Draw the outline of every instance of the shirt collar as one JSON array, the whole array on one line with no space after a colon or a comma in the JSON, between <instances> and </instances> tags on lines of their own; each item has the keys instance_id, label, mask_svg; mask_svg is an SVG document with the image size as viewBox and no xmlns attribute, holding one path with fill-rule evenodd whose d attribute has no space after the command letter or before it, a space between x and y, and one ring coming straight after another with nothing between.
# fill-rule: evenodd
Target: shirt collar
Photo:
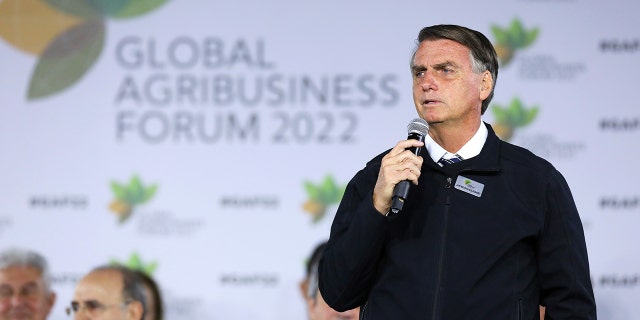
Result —
<instances>
[{"instance_id":1,"label":"shirt collar","mask_svg":"<svg viewBox=\"0 0 640 320\"><path fill-rule=\"evenodd\" d=\"M469 159L478 155L481 151L484 145L488 135L488 131L485 125L481 121L479 128L469 141L468 140L456 154L465 159ZM429 153L430 157L436 162L443 157L447 159L451 158L455 155L448 152L433 140L430 135L427 134L424 141L425 147Z\"/></svg>"}]
</instances>

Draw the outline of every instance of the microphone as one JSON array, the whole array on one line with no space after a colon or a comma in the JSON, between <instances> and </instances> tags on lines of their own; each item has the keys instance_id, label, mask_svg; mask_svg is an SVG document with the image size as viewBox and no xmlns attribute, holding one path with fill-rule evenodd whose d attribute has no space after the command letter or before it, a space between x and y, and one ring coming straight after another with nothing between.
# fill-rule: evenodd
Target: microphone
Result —
<instances>
[{"instance_id":1,"label":"microphone","mask_svg":"<svg viewBox=\"0 0 640 320\"><path fill-rule=\"evenodd\" d=\"M411 183L408 179L400 182L394 187L392 199L391 213L396 214L402 211L405 200L408 195ZM428 123L423 119L419 118L415 118L407 125L408 135L408 139L414 139L423 142L425 137L428 133L429 129ZM411 151L417 156L423 147L412 147L407 149Z\"/></svg>"}]
</instances>

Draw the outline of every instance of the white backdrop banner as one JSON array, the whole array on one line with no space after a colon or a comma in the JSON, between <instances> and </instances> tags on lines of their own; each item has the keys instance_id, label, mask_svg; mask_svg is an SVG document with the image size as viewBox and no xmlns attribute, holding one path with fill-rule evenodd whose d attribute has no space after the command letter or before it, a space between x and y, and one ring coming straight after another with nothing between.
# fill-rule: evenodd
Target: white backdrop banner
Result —
<instances>
[{"instance_id":1,"label":"white backdrop banner","mask_svg":"<svg viewBox=\"0 0 640 320\"><path fill-rule=\"evenodd\" d=\"M0 249L15 246L33 248L49 258L58 298L52 319L63 319L77 280L95 266L115 261L146 269L158 280L165 296L168 320L193 319L305 319L306 314L297 283L304 277L304 263L314 246L326 238L345 184L365 162L406 137L406 124L414 118L409 61L418 31L424 26L442 23L461 24L483 32L496 45L501 65L495 97L484 118L504 139L528 149L552 162L568 179L584 223L599 317L608 320L640 319L640 234L640 172L632 164L618 165L616 158L640 158L640 116L637 91L640 80L640 2L633 0L594 1L584 0L455 1L308 1L82 0L76 1L0 0L0 191Z\"/></svg>"}]
</instances>

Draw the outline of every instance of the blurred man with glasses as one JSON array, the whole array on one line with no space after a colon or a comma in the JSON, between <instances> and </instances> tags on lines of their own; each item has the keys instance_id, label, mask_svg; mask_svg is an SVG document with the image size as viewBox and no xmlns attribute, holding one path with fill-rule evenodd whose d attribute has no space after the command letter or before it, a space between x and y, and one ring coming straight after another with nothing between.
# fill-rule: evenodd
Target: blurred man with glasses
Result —
<instances>
[{"instance_id":1,"label":"blurred man with glasses","mask_svg":"<svg viewBox=\"0 0 640 320\"><path fill-rule=\"evenodd\" d=\"M133 271L123 266L102 266L93 270L79 281L75 289L74 297L70 305L67 309L67 313L77 320L82 319L101 320L99 319L110 320L114 319L131 320L142 320L145 312L145 292L144 283L141 277Z\"/></svg>"},{"instance_id":2,"label":"blurred man with glasses","mask_svg":"<svg viewBox=\"0 0 640 320\"><path fill-rule=\"evenodd\" d=\"M22 249L12 248L0 252L0 320L42 320L46 319L52 308L55 301L56 295L51 289L51 279L47 262L44 257L33 251Z\"/></svg>"}]
</instances>

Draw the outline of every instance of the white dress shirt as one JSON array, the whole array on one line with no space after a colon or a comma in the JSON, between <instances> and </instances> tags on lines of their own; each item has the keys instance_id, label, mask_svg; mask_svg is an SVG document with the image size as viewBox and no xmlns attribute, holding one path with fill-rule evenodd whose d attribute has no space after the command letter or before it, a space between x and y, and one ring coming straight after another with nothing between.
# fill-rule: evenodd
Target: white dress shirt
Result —
<instances>
[{"instance_id":1,"label":"white dress shirt","mask_svg":"<svg viewBox=\"0 0 640 320\"><path fill-rule=\"evenodd\" d=\"M425 143L425 147L428 151L433 161L437 163L441 158L450 159L457 155L463 159L469 159L476 156L481 152L488 135L488 130L482 121L479 128L469 141L464 144L462 148L455 153L451 153L447 151L433 140L430 135L426 135L424 143Z\"/></svg>"}]
</instances>

